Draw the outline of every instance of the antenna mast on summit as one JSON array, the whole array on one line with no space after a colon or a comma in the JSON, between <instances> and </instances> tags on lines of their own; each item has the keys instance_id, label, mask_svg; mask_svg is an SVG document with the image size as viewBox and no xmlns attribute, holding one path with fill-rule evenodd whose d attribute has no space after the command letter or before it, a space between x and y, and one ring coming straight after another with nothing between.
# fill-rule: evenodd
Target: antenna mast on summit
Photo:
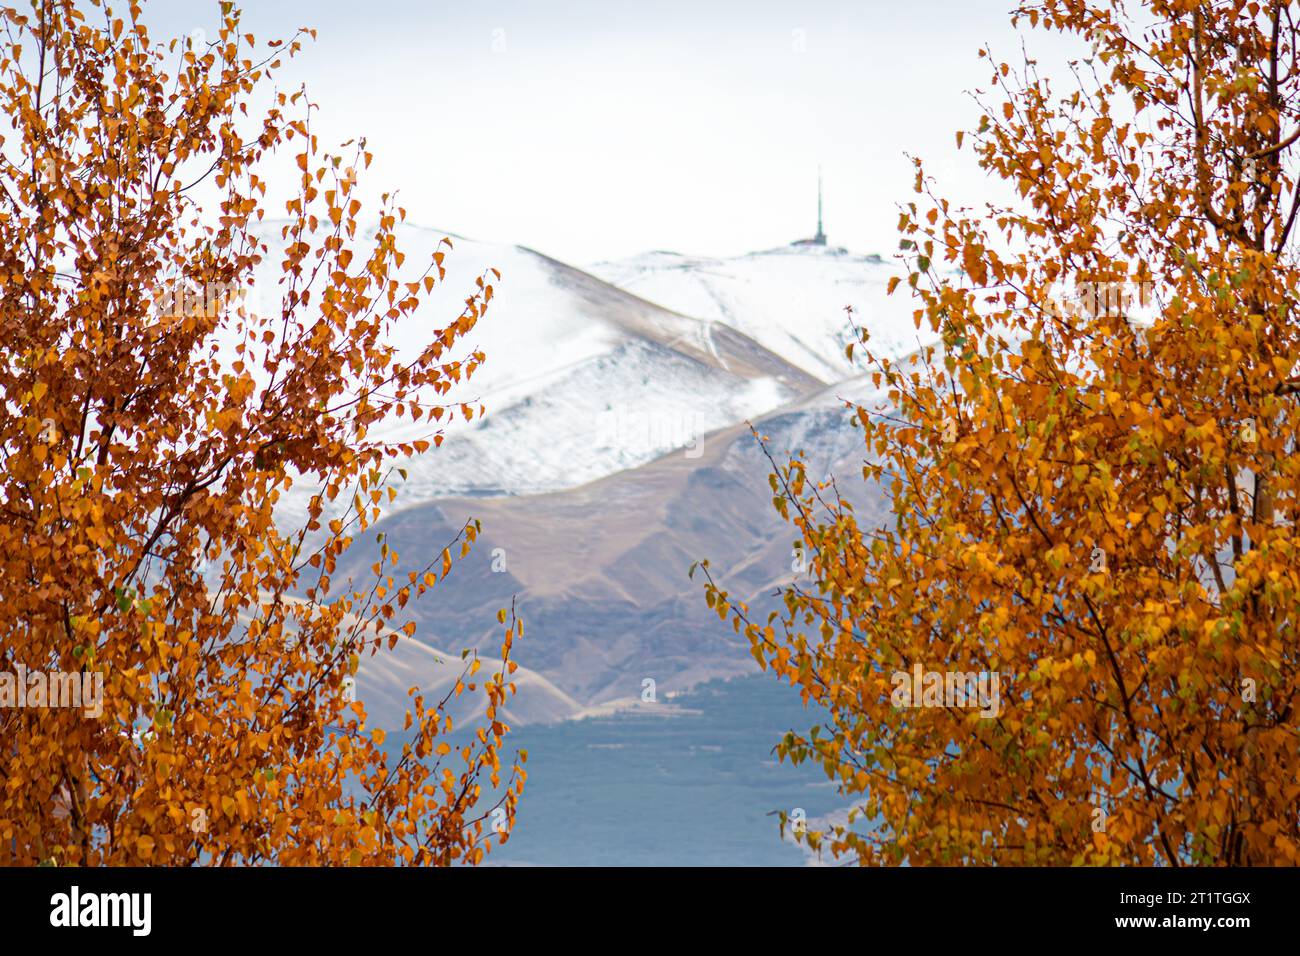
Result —
<instances>
[{"instance_id":1,"label":"antenna mast on summit","mask_svg":"<svg viewBox=\"0 0 1300 956\"><path fill-rule=\"evenodd\" d=\"M818 213L817 236L820 237L824 235L823 229L822 202L822 177L821 168L819 165L818 170Z\"/></svg>"},{"instance_id":2,"label":"antenna mast on summit","mask_svg":"<svg viewBox=\"0 0 1300 956\"><path fill-rule=\"evenodd\" d=\"M818 169L818 202L817 231L814 237L797 240L791 244L800 247L813 246L826 246L826 240L823 227L822 177L821 168L819 164Z\"/></svg>"}]
</instances>

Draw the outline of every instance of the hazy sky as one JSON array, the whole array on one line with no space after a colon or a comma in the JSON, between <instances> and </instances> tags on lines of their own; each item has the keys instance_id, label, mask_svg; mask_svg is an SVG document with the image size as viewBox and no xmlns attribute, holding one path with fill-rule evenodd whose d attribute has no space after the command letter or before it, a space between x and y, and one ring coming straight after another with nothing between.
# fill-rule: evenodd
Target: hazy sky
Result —
<instances>
[{"instance_id":1,"label":"hazy sky","mask_svg":"<svg viewBox=\"0 0 1300 956\"><path fill-rule=\"evenodd\" d=\"M891 253L896 247L897 202L909 199L911 167L904 153L923 155L966 198L980 198L981 179L969 152L955 152L953 130L974 127L979 111L964 91L987 84L990 66L975 55L985 41L1005 58L1019 59L1020 40L1011 33L1007 14L1015 0L744 0L552 0L546 3L497 0L253 0L245 4L245 25L262 39L289 35L297 25L316 26L320 37L280 75L283 87L305 83L321 111L313 121L323 146L364 134L376 158L366 186L399 189L412 221L481 239L523 243L576 265L657 248L704 254L731 254L778 245L814 232L817 165L824 170L827 236L855 251ZM150 0L145 11L156 33L212 32L216 0Z\"/></svg>"}]
</instances>

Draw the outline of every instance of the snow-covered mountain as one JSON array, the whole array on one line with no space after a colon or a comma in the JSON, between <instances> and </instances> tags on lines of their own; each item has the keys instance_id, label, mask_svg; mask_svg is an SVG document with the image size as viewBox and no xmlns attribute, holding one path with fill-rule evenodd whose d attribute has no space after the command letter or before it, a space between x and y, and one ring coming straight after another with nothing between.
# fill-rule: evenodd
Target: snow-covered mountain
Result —
<instances>
[{"instance_id":1,"label":"snow-covered mountain","mask_svg":"<svg viewBox=\"0 0 1300 956\"><path fill-rule=\"evenodd\" d=\"M453 246L444 259L446 274L414 315L392 331L399 357L414 355L462 310L477 278L496 268L501 278L488 277L496 292L486 314L455 351L460 356L480 348L487 358L471 379L456 386L444 401L483 405L487 414L468 423L458 420L444 426L444 445L406 465L408 477L398 488L400 507L449 496L484 496L542 493L574 487L650 461L674 449L694 458L699 436L764 413L823 386L824 379L724 321L694 317L653 303L578 269L523 247L451 237ZM406 256L403 279L413 278L429 261L445 233L406 225L399 230L399 246ZM433 425L406 419L370 431L392 440L431 436ZM274 255L264 266L260 281L274 287ZM302 504L290 493L283 504L289 516Z\"/></svg>"},{"instance_id":2,"label":"snow-covered mountain","mask_svg":"<svg viewBox=\"0 0 1300 956\"><path fill-rule=\"evenodd\" d=\"M756 608L768 601L774 585L790 578L793 531L771 508L767 461L748 430L747 420L771 437L777 459L800 447L816 474L850 478L861 473L862 435L850 427L843 399L863 400L875 392L863 370L844 357L844 346L854 338L844 307L870 332L873 350L901 358L924 341L914 328L907 296L886 297L890 263L833 249L793 247L721 260L654 253L580 270L527 248L452 237L444 277L417 312L390 331L400 357L413 355L460 313L479 276L499 270L488 312L458 347L461 356L477 348L487 357L477 373L441 400L487 407L482 418L443 425L443 445L410 462L396 502L378 528L407 569L427 564L470 516L482 521L482 536L445 583L406 607L421 627L393 659L364 666L358 682L379 721L399 722L408 686L435 688L452 679L461 648L492 654L499 639L496 610L516 602L529 631L517 651L529 698L510 706L515 722L549 722L636 700L646 677L668 692L754 669L747 651L705 606L686 568L707 557L719 581ZM398 236L409 280L428 264L444 233L404 226ZM336 576L366 580L376 556L368 534L348 552ZM389 439L429 438L432 424L400 420L384 426ZM874 490L850 480L862 516L873 514L882 501ZM291 494L281 503L289 520L296 505Z\"/></svg>"},{"instance_id":3,"label":"snow-covered mountain","mask_svg":"<svg viewBox=\"0 0 1300 956\"><path fill-rule=\"evenodd\" d=\"M440 498L536 494L573 488L649 462L671 451L697 458L701 436L773 411L861 372L843 353L854 335L844 306L852 306L854 321L870 330L873 350L894 356L913 352L924 339L914 328L909 300L884 292L894 265L878 258L818 247L791 247L726 259L696 258L661 252L600 264L586 272L524 247L452 237L453 247L444 260L446 275L409 323L396 331L398 348L413 353L460 311L477 278L496 268L495 295L486 315L463 342L463 351L482 349L487 360L471 380L454 389L448 399L487 407L484 418L447 425L443 447L407 465L408 478L398 490L401 508ZM406 225L398 234L410 269L423 267L445 233ZM428 436L428 422L392 424L392 437Z\"/></svg>"}]
</instances>

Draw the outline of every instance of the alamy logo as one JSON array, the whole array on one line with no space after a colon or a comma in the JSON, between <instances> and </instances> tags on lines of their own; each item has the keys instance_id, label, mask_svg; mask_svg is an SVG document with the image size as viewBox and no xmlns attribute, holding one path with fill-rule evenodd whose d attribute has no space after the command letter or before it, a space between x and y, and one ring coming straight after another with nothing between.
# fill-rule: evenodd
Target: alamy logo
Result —
<instances>
[{"instance_id":1,"label":"alamy logo","mask_svg":"<svg viewBox=\"0 0 1300 956\"><path fill-rule=\"evenodd\" d=\"M907 670L894 672L891 679L893 686L891 702L896 708L917 707L979 707L981 716L987 718L996 717L1000 711L1000 674L987 672L926 671L918 661L910 674Z\"/></svg>"},{"instance_id":2,"label":"alamy logo","mask_svg":"<svg viewBox=\"0 0 1300 956\"><path fill-rule=\"evenodd\" d=\"M131 927L134 936L149 936L151 929L151 893L81 893L78 886L73 885L68 893L59 893L51 896L50 924L55 927Z\"/></svg>"},{"instance_id":3,"label":"alamy logo","mask_svg":"<svg viewBox=\"0 0 1300 956\"><path fill-rule=\"evenodd\" d=\"M172 280L159 286L153 297L154 311L157 316L172 318L199 317L217 317L229 311L243 310L248 314L260 314L260 308L255 299L256 290L251 287L239 287L232 283L212 282L192 284L182 280Z\"/></svg>"},{"instance_id":4,"label":"alamy logo","mask_svg":"<svg viewBox=\"0 0 1300 956\"><path fill-rule=\"evenodd\" d=\"M84 672L54 672L49 674L39 671L29 671L20 663L14 672L0 671L0 708L81 708L88 717L99 718L103 709L103 675L100 671Z\"/></svg>"},{"instance_id":5,"label":"alamy logo","mask_svg":"<svg viewBox=\"0 0 1300 956\"><path fill-rule=\"evenodd\" d=\"M648 447L662 449L682 449L687 459L701 458L703 451L702 423L694 412L647 413L639 411L627 412L621 410L612 414L602 415L597 419L596 442L600 446L638 451Z\"/></svg>"}]
</instances>

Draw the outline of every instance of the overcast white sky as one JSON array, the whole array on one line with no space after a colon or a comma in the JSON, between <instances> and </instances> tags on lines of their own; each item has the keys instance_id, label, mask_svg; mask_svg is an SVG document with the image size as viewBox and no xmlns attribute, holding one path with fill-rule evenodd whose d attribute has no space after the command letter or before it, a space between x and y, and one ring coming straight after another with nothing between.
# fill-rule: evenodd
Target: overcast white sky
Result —
<instances>
[{"instance_id":1,"label":"overcast white sky","mask_svg":"<svg viewBox=\"0 0 1300 956\"><path fill-rule=\"evenodd\" d=\"M366 186L399 189L412 221L472 237L525 244L576 265L657 248L702 254L733 254L783 244L814 231L817 166L824 170L827 236L855 251L890 253L896 248L897 203L911 198L909 152L928 158L962 198L979 198L983 186L970 154L954 151L954 129L974 127L979 112L964 91L985 85L991 71L975 52L986 41L1005 59L1019 59L1020 41L1008 27L1013 0L642 0L472 0L248 0L244 24L262 39L288 35L299 25L316 26L320 38L280 76L284 87L305 83L322 110L313 122L324 146L363 134L376 157ZM217 0L150 0L145 11L156 35L214 28ZM1032 43L1047 48L1054 40L1034 33Z\"/></svg>"}]
</instances>

